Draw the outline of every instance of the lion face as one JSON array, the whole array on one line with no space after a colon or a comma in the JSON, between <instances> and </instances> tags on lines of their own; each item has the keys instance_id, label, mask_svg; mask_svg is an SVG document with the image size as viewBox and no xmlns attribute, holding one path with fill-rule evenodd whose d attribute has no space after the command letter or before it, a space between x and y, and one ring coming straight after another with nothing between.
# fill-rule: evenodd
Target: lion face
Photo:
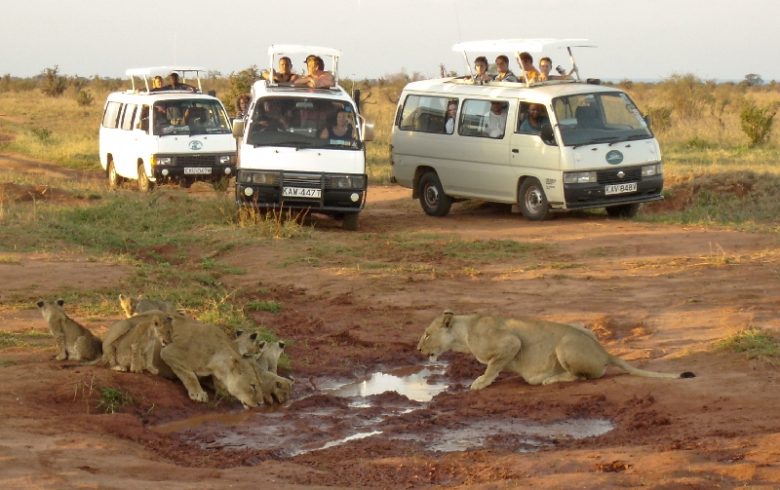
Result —
<instances>
[{"instance_id":1,"label":"lion face","mask_svg":"<svg viewBox=\"0 0 780 490\"><path fill-rule=\"evenodd\" d=\"M446 311L438 317L427 327L418 343L417 349L424 354L435 357L449 350L453 339L451 328L454 315L451 311Z\"/></svg>"},{"instance_id":2,"label":"lion face","mask_svg":"<svg viewBox=\"0 0 780 490\"><path fill-rule=\"evenodd\" d=\"M43 317L49 324L58 323L65 315L63 307L65 300L59 299L54 302L42 300L39 300L36 304L40 310Z\"/></svg>"},{"instance_id":3,"label":"lion face","mask_svg":"<svg viewBox=\"0 0 780 490\"><path fill-rule=\"evenodd\" d=\"M160 317L154 319L152 326L154 335L163 347L171 343L172 342L173 318L169 316Z\"/></svg>"},{"instance_id":4,"label":"lion face","mask_svg":"<svg viewBox=\"0 0 780 490\"><path fill-rule=\"evenodd\" d=\"M268 371L257 372L260 382L259 400L268 405L276 403L280 404L286 402L289 398L291 394L293 385L293 381L289 379L280 376Z\"/></svg>"},{"instance_id":5,"label":"lion face","mask_svg":"<svg viewBox=\"0 0 780 490\"><path fill-rule=\"evenodd\" d=\"M253 369L249 363L241 359L234 358L230 361L232 364L227 374L227 378L225 381L225 385L229 393L239 400L245 408L249 408L257 406L257 394L259 381Z\"/></svg>"},{"instance_id":6,"label":"lion face","mask_svg":"<svg viewBox=\"0 0 780 490\"><path fill-rule=\"evenodd\" d=\"M120 305L125 313L127 318L129 318L133 316L135 312L136 304L136 298L127 297L120 293L119 298Z\"/></svg>"}]
</instances>

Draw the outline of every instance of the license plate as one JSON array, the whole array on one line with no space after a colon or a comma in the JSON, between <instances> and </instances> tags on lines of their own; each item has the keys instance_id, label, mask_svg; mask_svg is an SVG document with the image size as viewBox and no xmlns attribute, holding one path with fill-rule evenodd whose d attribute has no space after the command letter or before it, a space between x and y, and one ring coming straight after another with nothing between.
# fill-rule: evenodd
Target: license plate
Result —
<instances>
[{"instance_id":1,"label":"license plate","mask_svg":"<svg viewBox=\"0 0 780 490\"><path fill-rule=\"evenodd\" d=\"M282 195L283 197L304 198L317 199L321 198L321 188L312 188L290 187L283 187Z\"/></svg>"},{"instance_id":2,"label":"license plate","mask_svg":"<svg viewBox=\"0 0 780 490\"><path fill-rule=\"evenodd\" d=\"M605 195L612 195L633 192L637 191L637 182L628 183L609 185L605 185Z\"/></svg>"},{"instance_id":3,"label":"license plate","mask_svg":"<svg viewBox=\"0 0 780 490\"><path fill-rule=\"evenodd\" d=\"M213 170L209 167L184 167L184 175L196 175L211 174Z\"/></svg>"}]
</instances>

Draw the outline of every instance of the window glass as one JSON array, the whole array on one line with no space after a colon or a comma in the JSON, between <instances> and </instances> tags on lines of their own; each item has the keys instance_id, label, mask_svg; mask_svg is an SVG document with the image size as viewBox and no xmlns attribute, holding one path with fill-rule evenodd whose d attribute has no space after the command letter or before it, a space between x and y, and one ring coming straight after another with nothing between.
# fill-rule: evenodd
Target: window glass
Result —
<instances>
[{"instance_id":1,"label":"window glass","mask_svg":"<svg viewBox=\"0 0 780 490\"><path fill-rule=\"evenodd\" d=\"M155 102L152 108L151 121L153 134L160 135L193 134L227 134L231 132L228 117L222 106L218 101L206 99L178 99Z\"/></svg>"},{"instance_id":2,"label":"window glass","mask_svg":"<svg viewBox=\"0 0 780 490\"><path fill-rule=\"evenodd\" d=\"M466 136L498 138L497 139L503 138L506 128L508 109L508 102L496 100L466 100L463 104L460 117L459 134Z\"/></svg>"},{"instance_id":3,"label":"window glass","mask_svg":"<svg viewBox=\"0 0 780 490\"><path fill-rule=\"evenodd\" d=\"M103 127L112 129L117 128L120 111L122 105L118 102L113 101L107 103L105 110L102 123Z\"/></svg>"},{"instance_id":4,"label":"window glass","mask_svg":"<svg viewBox=\"0 0 780 490\"><path fill-rule=\"evenodd\" d=\"M121 129L128 130L132 129L133 120L137 106L134 104L126 104L123 116Z\"/></svg>"},{"instance_id":5,"label":"window glass","mask_svg":"<svg viewBox=\"0 0 780 490\"><path fill-rule=\"evenodd\" d=\"M652 138L652 134L640 112L628 96L621 92L608 92L610 93L582 94L556 98L553 102L553 107L560 131L565 145L579 145L645 139Z\"/></svg>"},{"instance_id":6,"label":"window glass","mask_svg":"<svg viewBox=\"0 0 780 490\"><path fill-rule=\"evenodd\" d=\"M451 99L444 97L409 95L406 99L400 119L399 128L403 130L416 131L434 133L445 133L445 125L447 117L447 107Z\"/></svg>"},{"instance_id":7,"label":"window glass","mask_svg":"<svg viewBox=\"0 0 780 490\"><path fill-rule=\"evenodd\" d=\"M259 100L255 103L247 131L247 143L256 146L286 146L298 148L333 148L355 150L362 148L359 139L358 126L359 122L353 105L343 100L299 97L267 97Z\"/></svg>"}]
</instances>

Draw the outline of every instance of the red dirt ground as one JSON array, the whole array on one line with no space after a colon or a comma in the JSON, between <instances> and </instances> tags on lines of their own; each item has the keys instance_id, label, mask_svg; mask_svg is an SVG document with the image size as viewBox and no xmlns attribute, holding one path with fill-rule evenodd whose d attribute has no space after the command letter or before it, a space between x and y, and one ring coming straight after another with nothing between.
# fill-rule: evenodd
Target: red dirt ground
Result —
<instances>
[{"instance_id":1,"label":"red dirt ground","mask_svg":"<svg viewBox=\"0 0 780 490\"><path fill-rule=\"evenodd\" d=\"M244 412L233 402L194 404L180 384L146 374L117 373L99 367L53 361L54 349L50 337L29 337L26 345L0 349L0 488L289 488L352 487L410 488L440 486L479 488L691 488L780 488L780 374L775 364L713 349L713 343L749 326L779 334L780 257L776 235L610 220L600 216L570 213L542 223L530 222L500 206L457 204L447 218L427 218L405 188L372 186L359 232L345 232L331 219L313 218L322 246L350 246L365 258L357 268L353 259L300 240L279 240L234 248L217 258L247 272L221 279L248 301L260 297L279 301L281 313L256 312L253 318L289 342L290 374L296 381L291 403ZM258 449L215 444L229 426L262 431L249 422L271 420L291 435L339 439L351 430L338 420L351 410L344 399L316 392L319 378L355 379L377 371L415 368L424 361L414 348L424 327L446 307L460 313L489 312L507 316L533 316L583 325L594 330L609 351L643 368L669 372L695 371L697 378L668 380L633 377L611 370L600 380L532 387L507 372L486 390L471 392L458 382L428 404L380 425L383 434L291 457L282 448ZM0 299L36 293L45 298L75 284L84 290L122 284L133 270L92 261L82 256L4 253L0 266ZM615 428L601 436L580 439L554 438L539 451L525 452L511 436L488 437L481 447L446 453L428 450L418 441L397 438L411 434L430 438L478 422L513 420L541 423L583 419L609 419ZM477 262L445 250L445 244L423 239L439 233L467 240L504 240L536 245L527 251ZM32 303L29 308L0 307L0 333L47 332L45 323ZM96 407L100 387L116 387L132 395L134 401L119 413L105 414ZM467 383L481 373L481 365L464 355L448 354L447 378ZM57 166L26 162L44 185L57 189L57 179L72 177ZM401 396L388 393L374 397L367 416L407 403ZM200 416L214 421L170 431L154 427ZM76 318L100 335L120 315L113 318ZM404 231L423 245L411 248L393 245L394 238ZM1 168L22 169L18 159L0 156L0 180L7 180ZM324 427L313 428L307 414L316 409L326 413ZM57 202L66 205L78 199L59 196Z\"/></svg>"}]
</instances>

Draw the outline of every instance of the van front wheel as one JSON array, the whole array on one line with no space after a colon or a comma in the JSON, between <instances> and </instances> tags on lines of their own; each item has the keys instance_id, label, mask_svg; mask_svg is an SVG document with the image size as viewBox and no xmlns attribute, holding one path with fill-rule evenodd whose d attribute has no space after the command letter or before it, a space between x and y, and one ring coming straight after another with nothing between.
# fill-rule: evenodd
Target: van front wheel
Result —
<instances>
[{"instance_id":1,"label":"van front wheel","mask_svg":"<svg viewBox=\"0 0 780 490\"><path fill-rule=\"evenodd\" d=\"M535 178L526 178L520 186L518 194L520 207L523 215L528 219L534 221L540 221L546 219L549 214L549 205L543 189L539 181Z\"/></svg>"},{"instance_id":2,"label":"van front wheel","mask_svg":"<svg viewBox=\"0 0 780 490\"><path fill-rule=\"evenodd\" d=\"M138 187L139 191L144 192L151 191L153 187L153 183L149 179L145 172L144 165L139 163L138 168Z\"/></svg>"},{"instance_id":3,"label":"van front wheel","mask_svg":"<svg viewBox=\"0 0 780 490\"><path fill-rule=\"evenodd\" d=\"M421 206L425 213L431 216L443 217L447 215L451 207L452 199L445 194L439 178L435 172L427 172L421 178L419 182L419 198Z\"/></svg>"}]
</instances>

